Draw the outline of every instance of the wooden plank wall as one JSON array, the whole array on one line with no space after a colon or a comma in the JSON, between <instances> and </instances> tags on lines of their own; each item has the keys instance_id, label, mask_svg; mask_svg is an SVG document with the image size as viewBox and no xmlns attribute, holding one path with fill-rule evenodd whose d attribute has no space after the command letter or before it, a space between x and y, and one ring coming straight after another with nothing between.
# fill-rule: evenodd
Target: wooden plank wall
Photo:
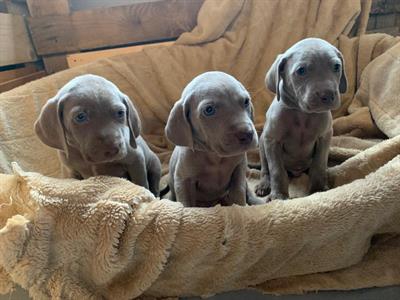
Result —
<instances>
[{"instance_id":1,"label":"wooden plank wall","mask_svg":"<svg viewBox=\"0 0 400 300\"><path fill-rule=\"evenodd\" d=\"M99 59L104 58L110 57L123 54L139 52L145 48L152 47L164 47L173 44L173 42L161 42L161 43L130 46L126 47L116 48L105 50L92 51L79 53L68 54L67 57L68 67L73 67L85 64Z\"/></svg>"},{"instance_id":2,"label":"wooden plank wall","mask_svg":"<svg viewBox=\"0 0 400 300\"><path fill-rule=\"evenodd\" d=\"M25 16L29 15L27 6L25 0L0 0L0 92L6 91L30 81L46 75L40 62L40 58L36 55L26 23Z\"/></svg>"},{"instance_id":3,"label":"wooden plank wall","mask_svg":"<svg viewBox=\"0 0 400 300\"><path fill-rule=\"evenodd\" d=\"M184 0L180 5L175 5L175 1L163 1L116 7L85 11L79 11L68 15L46 16L39 18L29 18L29 24L38 55L42 55L98 48L106 46L114 46L124 44L176 38L182 33L194 27L197 13L192 7L200 2Z\"/></svg>"},{"instance_id":4,"label":"wooden plank wall","mask_svg":"<svg viewBox=\"0 0 400 300\"><path fill-rule=\"evenodd\" d=\"M400 35L400 0L373 0L369 19L367 29L367 33L381 32L393 35Z\"/></svg>"},{"instance_id":5,"label":"wooden plank wall","mask_svg":"<svg viewBox=\"0 0 400 300\"><path fill-rule=\"evenodd\" d=\"M80 3L86 3L85 10L74 11L70 10L70 3L77 9L79 2L75 1L71 3L66 0L27 0L31 17L27 18L35 48L38 54L44 57L46 69L49 73L66 68L66 53L97 49L105 49L117 46L176 39L182 33L190 30L196 25L198 12L204 0L137 0L129 5L89 9L93 1L85 1ZM124 2L126 3L130 0L119 0ZM46 2L54 4L46 6ZM45 11L43 7L48 7ZM105 2L101 0L96 2Z\"/></svg>"},{"instance_id":6,"label":"wooden plank wall","mask_svg":"<svg viewBox=\"0 0 400 300\"><path fill-rule=\"evenodd\" d=\"M34 79L74 66L92 61L103 57L107 57L119 54L137 52L144 48L162 45L168 47L182 32L189 31L196 25L198 12L204 0L52 0L0 0L0 93Z\"/></svg>"},{"instance_id":7,"label":"wooden plank wall","mask_svg":"<svg viewBox=\"0 0 400 300\"><path fill-rule=\"evenodd\" d=\"M27 0L28 7L31 20L32 19L40 19L45 18L49 16L61 16L70 14L69 4L68 0ZM68 68L68 66L65 54L59 55L51 55L54 53L47 53L50 55L44 55L38 52L38 46L36 41L31 30L31 34L37 53L42 56L42 59L47 73L49 74L57 72Z\"/></svg>"},{"instance_id":8,"label":"wooden plank wall","mask_svg":"<svg viewBox=\"0 0 400 300\"><path fill-rule=\"evenodd\" d=\"M5 81L6 82L0 82L0 93L3 92L10 90L24 84L29 82L40 78L46 76L46 72L44 70L40 70L32 73L29 73L25 75L19 76L13 79ZM3 73L2 71L0 74ZM26 68L21 68L24 69ZM7 72L9 71L4 71Z\"/></svg>"},{"instance_id":9,"label":"wooden plank wall","mask_svg":"<svg viewBox=\"0 0 400 300\"><path fill-rule=\"evenodd\" d=\"M29 62L37 60L37 57L29 37L29 34L27 30L23 16L3 13L0 13L0 67L3 66L14 64Z\"/></svg>"},{"instance_id":10,"label":"wooden plank wall","mask_svg":"<svg viewBox=\"0 0 400 300\"><path fill-rule=\"evenodd\" d=\"M124 6L141 3L148 2L156 2L161 0L111 0L113 1L107 0L69 0L70 5L70 9L73 11L87 10L103 8L120 6Z\"/></svg>"}]
</instances>

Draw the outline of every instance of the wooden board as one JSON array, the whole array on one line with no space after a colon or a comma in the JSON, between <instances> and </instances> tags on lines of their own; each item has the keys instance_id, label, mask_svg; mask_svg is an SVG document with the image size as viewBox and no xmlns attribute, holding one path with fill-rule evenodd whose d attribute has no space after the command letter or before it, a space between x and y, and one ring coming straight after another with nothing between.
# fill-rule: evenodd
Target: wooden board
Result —
<instances>
[{"instance_id":1,"label":"wooden board","mask_svg":"<svg viewBox=\"0 0 400 300\"><path fill-rule=\"evenodd\" d=\"M29 18L29 24L33 40L38 54L42 55L66 52L76 52L81 50L102 48L133 43L162 40L175 38L185 31L190 31L196 24L198 12L204 0L164 0L155 2L141 3L132 5L85 11L74 12L68 15L52 16L47 16L39 18Z\"/></svg>"},{"instance_id":2,"label":"wooden board","mask_svg":"<svg viewBox=\"0 0 400 300\"><path fill-rule=\"evenodd\" d=\"M47 74L52 74L62 70L68 69L68 64L66 58L66 54L62 54L58 55L44 56L42 58Z\"/></svg>"},{"instance_id":3,"label":"wooden board","mask_svg":"<svg viewBox=\"0 0 400 300\"><path fill-rule=\"evenodd\" d=\"M16 79L4 82L5 83L0 83L0 93L3 92L10 90L14 88L22 85L29 82L40 78L46 76L46 72L43 70L42 70Z\"/></svg>"},{"instance_id":4,"label":"wooden board","mask_svg":"<svg viewBox=\"0 0 400 300\"><path fill-rule=\"evenodd\" d=\"M140 3L147 2L151 2L162 1L160 0L111 0L113 1L107 0L83 0L85 1L79 0L69 0L70 5L70 9L74 11L83 10L97 9L109 7L113 7Z\"/></svg>"},{"instance_id":5,"label":"wooden board","mask_svg":"<svg viewBox=\"0 0 400 300\"><path fill-rule=\"evenodd\" d=\"M4 0L5 5L7 10L7 13L12 14L21 15L25 16L29 14L28 11L26 3L22 2L17 2L10 0Z\"/></svg>"},{"instance_id":6,"label":"wooden board","mask_svg":"<svg viewBox=\"0 0 400 300\"><path fill-rule=\"evenodd\" d=\"M0 83L8 81L24 76L28 75L37 71L37 66L33 63L29 63L19 68L3 71L0 72Z\"/></svg>"},{"instance_id":7,"label":"wooden board","mask_svg":"<svg viewBox=\"0 0 400 300\"><path fill-rule=\"evenodd\" d=\"M4 2L0 1L0 12L7 13L8 10L6 4Z\"/></svg>"},{"instance_id":8,"label":"wooden board","mask_svg":"<svg viewBox=\"0 0 400 300\"><path fill-rule=\"evenodd\" d=\"M33 17L38 17L52 15L59 15L68 14L69 12L69 4L68 0L26 0L30 14Z\"/></svg>"},{"instance_id":9,"label":"wooden board","mask_svg":"<svg viewBox=\"0 0 400 300\"><path fill-rule=\"evenodd\" d=\"M123 54L138 52L148 47L156 47L169 46L175 42L164 42L162 43L150 44L133 46L104 50L86 52L69 54L67 56L68 67L70 68L92 62L99 59L104 58L110 57Z\"/></svg>"},{"instance_id":10,"label":"wooden board","mask_svg":"<svg viewBox=\"0 0 400 300\"><path fill-rule=\"evenodd\" d=\"M8 14L0 13L0 66L4 66L14 64L29 62L37 60L36 55L30 40L23 16Z\"/></svg>"},{"instance_id":11,"label":"wooden board","mask_svg":"<svg viewBox=\"0 0 400 300\"><path fill-rule=\"evenodd\" d=\"M69 0L26 0L29 8L29 13L31 17L42 17L50 15L67 15L70 11L69 4ZM68 68L65 54L61 54L59 55L43 56L42 58L47 74L51 74Z\"/></svg>"}]
</instances>

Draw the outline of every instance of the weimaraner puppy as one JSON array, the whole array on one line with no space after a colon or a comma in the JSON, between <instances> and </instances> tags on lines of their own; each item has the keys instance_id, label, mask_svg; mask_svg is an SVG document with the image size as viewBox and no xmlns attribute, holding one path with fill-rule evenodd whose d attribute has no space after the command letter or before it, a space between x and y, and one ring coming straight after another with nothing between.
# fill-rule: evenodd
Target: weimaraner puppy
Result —
<instances>
[{"instance_id":1,"label":"weimaraner puppy","mask_svg":"<svg viewBox=\"0 0 400 300\"><path fill-rule=\"evenodd\" d=\"M217 204L226 205L238 204L238 205L253 204L263 203L250 193L246 180L247 160L246 151L257 147L258 139L253 122L253 108L249 94L241 83L231 76L222 72L213 71L204 73L193 79L184 89L180 100L175 103L169 116L165 130L167 138L176 145L170 161L170 186L172 199L181 202L184 206L199 207L209 207Z\"/></svg>"},{"instance_id":2,"label":"weimaraner puppy","mask_svg":"<svg viewBox=\"0 0 400 300\"><path fill-rule=\"evenodd\" d=\"M332 118L331 111L340 107L340 93L344 93L347 88L343 56L334 46L323 40L315 38L309 38L296 43L283 54L279 55L267 73L265 81L267 86L276 96L266 114L266 122L260 140L261 176L260 182L256 187L256 195L261 196L266 196L270 190L267 200L289 198L288 191L289 176L297 177L307 171L310 179L310 193L327 189L327 165L330 142L332 134Z\"/></svg>"},{"instance_id":3,"label":"weimaraner puppy","mask_svg":"<svg viewBox=\"0 0 400 300\"><path fill-rule=\"evenodd\" d=\"M154 195L158 196L161 171L161 165L157 156L153 153L140 135L141 123L137 112L128 96L124 94L111 82L102 77L88 74L76 77L60 89L58 93L45 104L35 124L35 132L43 143L59 150L59 156L69 172L70 177L80 179L98 175L106 175L126 178L137 184L149 189Z\"/></svg>"}]
</instances>

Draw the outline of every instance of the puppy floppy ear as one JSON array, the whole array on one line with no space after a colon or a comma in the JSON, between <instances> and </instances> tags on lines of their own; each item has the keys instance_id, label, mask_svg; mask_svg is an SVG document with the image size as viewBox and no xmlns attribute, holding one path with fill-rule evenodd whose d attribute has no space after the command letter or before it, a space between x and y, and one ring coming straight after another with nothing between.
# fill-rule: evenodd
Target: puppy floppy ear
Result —
<instances>
[{"instance_id":1,"label":"puppy floppy ear","mask_svg":"<svg viewBox=\"0 0 400 300\"><path fill-rule=\"evenodd\" d=\"M57 95L47 101L47 102L43 107L39 116L34 125L35 132L41 141L45 144L49 146L65 152L68 158L68 150L65 129L63 121L63 117L64 103L69 95L67 94L61 96Z\"/></svg>"},{"instance_id":2,"label":"puppy floppy ear","mask_svg":"<svg viewBox=\"0 0 400 300\"><path fill-rule=\"evenodd\" d=\"M345 72L345 64L344 59L342 53L338 50L337 49L337 54L340 59L342 64L342 68L340 80L339 87L339 92L343 94L344 93L347 91L347 80Z\"/></svg>"},{"instance_id":3,"label":"puppy floppy ear","mask_svg":"<svg viewBox=\"0 0 400 300\"><path fill-rule=\"evenodd\" d=\"M254 107L250 98L249 97L250 101L250 107L249 105L250 109L250 117L253 122L254 122Z\"/></svg>"},{"instance_id":4,"label":"puppy floppy ear","mask_svg":"<svg viewBox=\"0 0 400 300\"><path fill-rule=\"evenodd\" d=\"M123 94L122 100L126 108L127 112L127 120L130 132L130 144L133 149L137 148L136 139L140 134L141 130L141 121L139 117L138 113L129 97L128 96Z\"/></svg>"},{"instance_id":5,"label":"puppy floppy ear","mask_svg":"<svg viewBox=\"0 0 400 300\"><path fill-rule=\"evenodd\" d=\"M165 129L165 133L168 140L174 144L180 146L184 146L194 149L193 140L192 129L189 120L189 110L184 100L181 99L175 103L169 115L167 123Z\"/></svg>"},{"instance_id":6,"label":"puppy floppy ear","mask_svg":"<svg viewBox=\"0 0 400 300\"><path fill-rule=\"evenodd\" d=\"M275 93L278 101L280 100L280 96L279 85L282 78L282 73L284 69L287 59L283 54L279 54L276 59L268 71L266 75L265 82L269 90Z\"/></svg>"}]
</instances>

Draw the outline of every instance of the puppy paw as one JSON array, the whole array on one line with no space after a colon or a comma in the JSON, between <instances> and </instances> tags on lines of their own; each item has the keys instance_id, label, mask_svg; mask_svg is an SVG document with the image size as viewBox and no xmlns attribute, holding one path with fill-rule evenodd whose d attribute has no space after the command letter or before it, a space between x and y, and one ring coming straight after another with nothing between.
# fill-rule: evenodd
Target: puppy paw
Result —
<instances>
[{"instance_id":1,"label":"puppy paw","mask_svg":"<svg viewBox=\"0 0 400 300\"><path fill-rule=\"evenodd\" d=\"M310 194L316 193L317 192L321 192L329 190L328 184L327 186L326 184L324 185L312 186L310 189Z\"/></svg>"},{"instance_id":2,"label":"puppy paw","mask_svg":"<svg viewBox=\"0 0 400 300\"><path fill-rule=\"evenodd\" d=\"M262 199L252 196L247 199L247 204L251 206L256 205L261 205L266 203L267 202L263 199Z\"/></svg>"},{"instance_id":3,"label":"puppy paw","mask_svg":"<svg viewBox=\"0 0 400 300\"><path fill-rule=\"evenodd\" d=\"M269 202L273 200L285 200L289 198L288 195L287 195L280 193L270 193L266 198L266 202Z\"/></svg>"},{"instance_id":4,"label":"puppy paw","mask_svg":"<svg viewBox=\"0 0 400 300\"><path fill-rule=\"evenodd\" d=\"M258 197L263 197L267 195L270 191L270 186L268 182L261 182L255 186L255 192Z\"/></svg>"},{"instance_id":5,"label":"puppy paw","mask_svg":"<svg viewBox=\"0 0 400 300\"><path fill-rule=\"evenodd\" d=\"M320 192L329 190L329 186L327 185L327 181L325 180L316 180L311 183L310 192L310 194L317 192Z\"/></svg>"}]
</instances>

